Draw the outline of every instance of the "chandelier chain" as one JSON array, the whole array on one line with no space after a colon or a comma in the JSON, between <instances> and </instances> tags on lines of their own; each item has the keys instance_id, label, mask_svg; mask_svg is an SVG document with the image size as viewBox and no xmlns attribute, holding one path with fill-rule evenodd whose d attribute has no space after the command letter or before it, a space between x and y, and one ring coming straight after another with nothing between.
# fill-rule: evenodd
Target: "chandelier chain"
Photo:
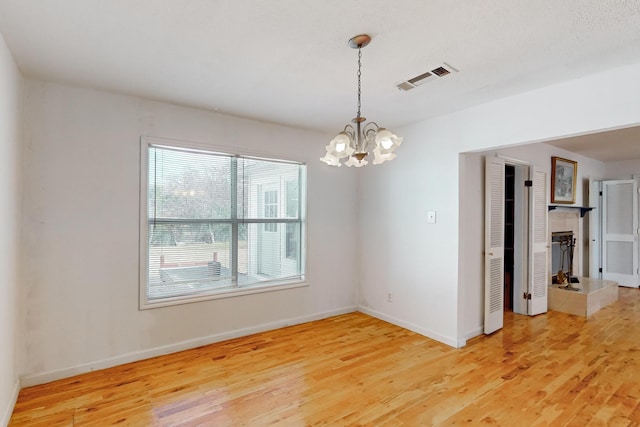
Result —
<instances>
[{"instance_id":1,"label":"chandelier chain","mask_svg":"<svg viewBox=\"0 0 640 427\"><path fill-rule=\"evenodd\" d=\"M358 50L358 70L357 74L358 82L358 88L357 97L358 101L357 106L357 117L360 118L361 116L361 59L362 55L361 51L361 47L359 45Z\"/></svg>"}]
</instances>

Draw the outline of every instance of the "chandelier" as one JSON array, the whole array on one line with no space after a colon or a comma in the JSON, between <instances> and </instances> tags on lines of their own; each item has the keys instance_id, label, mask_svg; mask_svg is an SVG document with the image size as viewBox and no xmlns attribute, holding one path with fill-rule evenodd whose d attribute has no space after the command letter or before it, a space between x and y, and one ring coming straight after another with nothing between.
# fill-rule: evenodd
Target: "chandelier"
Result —
<instances>
[{"instance_id":1,"label":"chandelier","mask_svg":"<svg viewBox=\"0 0 640 427\"><path fill-rule=\"evenodd\" d=\"M348 43L351 48L358 49L358 66L357 79L358 83L357 98L357 116L351 120L356 125L347 124L342 131L335 136L326 147L326 154L320 160L331 166L341 166L341 159L349 158L343 163L349 167L353 166L360 167L367 165L368 161L364 160L372 150L374 157L373 164L377 165L394 159L397 155L392 152L402 143L402 138L379 126L374 122L365 123L366 118L361 116L361 49L369 44L371 37L365 34L352 37Z\"/></svg>"}]
</instances>

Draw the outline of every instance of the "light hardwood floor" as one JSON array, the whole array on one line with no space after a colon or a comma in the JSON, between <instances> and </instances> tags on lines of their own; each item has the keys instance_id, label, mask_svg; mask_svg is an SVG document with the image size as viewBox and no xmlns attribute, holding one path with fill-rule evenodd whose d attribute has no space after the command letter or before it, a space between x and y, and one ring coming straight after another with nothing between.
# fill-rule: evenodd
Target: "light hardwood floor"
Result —
<instances>
[{"instance_id":1,"label":"light hardwood floor","mask_svg":"<svg viewBox=\"0 0 640 427\"><path fill-rule=\"evenodd\" d=\"M69 426L98 425L167 426L246 426L367 425L376 426L485 425L516 426L640 426L640 290L620 288L620 300L587 318L552 311L532 318L507 313L503 331L473 339L462 349L455 349L360 313L355 313L250 336L108 369L21 390L10 426Z\"/></svg>"}]
</instances>

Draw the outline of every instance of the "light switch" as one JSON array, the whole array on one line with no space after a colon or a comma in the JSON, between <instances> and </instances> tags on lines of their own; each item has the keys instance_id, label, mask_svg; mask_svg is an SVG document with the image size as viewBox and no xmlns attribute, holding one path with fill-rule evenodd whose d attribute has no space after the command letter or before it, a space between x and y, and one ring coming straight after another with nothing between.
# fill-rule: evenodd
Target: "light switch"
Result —
<instances>
[{"instance_id":1,"label":"light switch","mask_svg":"<svg viewBox=\"0 0 640 427\"><path fill-rule=\"evenodd\" d=\"M428 212L427 213L427 223L434 224L436 223L436 212L434 211L430 211Z\"/></svg>"}]
</instances>

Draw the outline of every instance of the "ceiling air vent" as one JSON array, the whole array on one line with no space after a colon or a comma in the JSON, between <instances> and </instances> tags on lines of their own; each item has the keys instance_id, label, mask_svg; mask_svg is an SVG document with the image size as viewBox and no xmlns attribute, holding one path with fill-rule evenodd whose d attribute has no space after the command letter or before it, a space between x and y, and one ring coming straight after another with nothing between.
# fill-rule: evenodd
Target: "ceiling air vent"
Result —
<instances>
[{"instance_id":1,"label":"ceiling air vent","mask_svg":"<svg viewBox=\"0 0 640 427\"><path fill-rule=\"evenodd\" d=\"M450 74L450 71L445 68L441 66L433 70L432 69L433 74L438 75L436 76L442 77L448 74Z\"/></svg>"},{"instance_id":2,"label":"ceiling air vent","mask_svg":"<svg viewBox=\"0 0 640 427\"><path fill-rule=\"evenodd\" d=\"M415 86L408 82L401 82L396 85L399 90L403 90L406 91L415 88Z\"/></svg>"},{"instance_id":3,"label":"ceiling air vent","mask_svg":"<svg viewBox=\"0 0 640 427\"><path fill-rule=\"evenodd\" d=\"M400 90L407 91L412 89L425 83L447 75L453 72L457 72L458 70L448 64L444 63L443 64L431 70L421 74L417 76L402 82L396 83L396 87Z\"/></svg>"},{"instance_id":4,"label":"ceiling air vent","mask_svg":"<svg viewBox=\"0 0 640 427\"><path fill-rule=\"evenodd\" d=\"M434 74L430 72L427 72L408 80L408 82L415 86L417 86L425 83L429 80L435 78Z\"/></svg>"}]
</instances>

